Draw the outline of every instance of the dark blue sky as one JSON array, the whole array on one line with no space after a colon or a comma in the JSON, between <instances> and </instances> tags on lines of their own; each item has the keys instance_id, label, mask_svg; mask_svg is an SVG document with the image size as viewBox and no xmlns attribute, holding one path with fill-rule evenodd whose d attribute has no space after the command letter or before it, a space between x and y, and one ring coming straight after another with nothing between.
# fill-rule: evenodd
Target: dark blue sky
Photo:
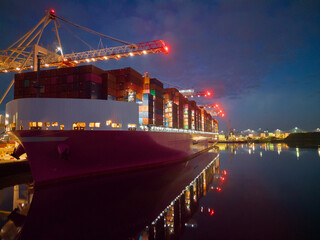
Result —
<instances>
[{"instance_id":1,"label":"dark blue sky","mask_svg":"<svg viewBox=\"0 0 320 240\"><path fill-rule=\"evenodd\" d=\"M130 42L141 42L159 39L165 40L170 45L170 55L156 54L101 63L97 65L104 69L119 68L129 66L142 73L147 71L151 75L165 81L187 88L193 87L197 90L214 89L214 98L198 100L199 103L220 103L226 111L226 118L219 118L222 128L225 129L225 122L230 120L232 128L241 129L250 129L264 128L272 131L278 128L286 130L297 126L306 130L313 130L320 125L320 1L274 1L270 0L206 1L68 1L19 1L13 0L0 2L0 48L5 49L12 43L34 26L45 14L44 10L54 8L57 15L105 34ZM87 50L87 46L72 36L62 24L59 30L64 52ZM67 27L95 48L98 46L99 38L80 31L71 26ZM0 95L4 92L13 75L0 74ZM48 39L43 41L44 46L54 46ZM103 40L104 45L113 47L114 43ZM10 101L13 97L12 91L5 101ZM46 31L51 34L52 24ZM0 112L4 112L4 104L1 105Z\"/></svg>"}]
</instances>

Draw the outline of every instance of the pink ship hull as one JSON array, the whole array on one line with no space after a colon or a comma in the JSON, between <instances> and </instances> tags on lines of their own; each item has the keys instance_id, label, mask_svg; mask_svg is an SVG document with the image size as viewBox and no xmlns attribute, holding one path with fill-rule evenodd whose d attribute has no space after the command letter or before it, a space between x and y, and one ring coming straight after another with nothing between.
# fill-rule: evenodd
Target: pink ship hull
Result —
<instances>
[{"instance_id":1,"label":"pink ship hull","mask_svg":"<svg viewBox=\"0 0 320 240\"><path fill-rule=\"evenodd\" d=\"M175 163L209 148L213 139L213 134L200 134L161 132L127 131L66 131L44 130L23 130L13 132L25 149L28 158L35 183L43 183L105 172L111 172L124 171ZM60 154L65 150L66 154Z\"/></svg>"}]
</instances>

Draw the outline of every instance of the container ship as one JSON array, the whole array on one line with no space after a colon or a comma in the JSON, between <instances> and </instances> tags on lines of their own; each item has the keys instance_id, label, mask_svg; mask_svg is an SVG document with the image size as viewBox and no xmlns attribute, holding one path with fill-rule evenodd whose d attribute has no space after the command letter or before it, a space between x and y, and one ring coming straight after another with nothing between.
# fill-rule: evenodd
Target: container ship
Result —
<instances>
[{"instance_id":1,"label":"container ship","mask_svg":"<svg viewBox=\"0 0 320 240\"><path fill-rule=\"evenodd\" d=\"M104 71L92 65L46 70L40 71L40 81L37 82L37 72L28 72L15 74L14 100L7 102L5 120L7 133L18 140L19 145L12 155L17 158L26 152L35 183L39 184L100 173L127 171L171 164L181 161L207 150L218 140L218 124L216 120L194 101L190 101L186 98L175 88L164 88L162 82L155 78L151 78L147 73L141 74L131 68L127 68Z\"/></svg>"}]
</instances>

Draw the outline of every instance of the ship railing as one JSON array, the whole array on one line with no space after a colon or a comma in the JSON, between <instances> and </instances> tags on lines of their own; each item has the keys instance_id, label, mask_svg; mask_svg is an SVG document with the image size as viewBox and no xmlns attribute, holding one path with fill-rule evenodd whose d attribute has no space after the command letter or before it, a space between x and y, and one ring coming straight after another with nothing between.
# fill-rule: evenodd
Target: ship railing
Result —
<instances>
[{"instance_id":1,"label":"ship railing","mask_svg":"<svg viewBox=\"0 0 320 240\"><path fill-rule=\"evenodd\" d=\"M207 132L194 130L188 129L182 129L174 128L159 126L141 125L140 124L140 129L144 131L164 132L175 132L186 133L203 134L205 133L206 134L218 135L218 132Z\"/></svg>"}]
</instances>

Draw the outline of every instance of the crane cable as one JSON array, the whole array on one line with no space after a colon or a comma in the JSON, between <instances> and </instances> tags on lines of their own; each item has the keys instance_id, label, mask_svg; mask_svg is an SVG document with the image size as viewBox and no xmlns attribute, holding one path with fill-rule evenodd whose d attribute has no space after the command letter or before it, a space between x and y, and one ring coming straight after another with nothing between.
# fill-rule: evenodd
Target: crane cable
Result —
<instances>
[{"instance_id":1,"label":"crane cable","mask_svg":"<svg viewBox=\"0 0 320 240\"><path fill-rule=\"evenodd\" d=\"M76 34L65 25L63 24L64 25L60 25L64 28L72 35L76 38L78 39L83 43L88 46L90 50L93 50L94 49L90 44L85 41L79 36Z\"/></svg>"},{"instance_id":2,"label":"crane cable","mask_svg":"<svg viewBox=\"0 0 320 240\"><path fill-rule=\"evenodd\" d=\"M159 81L164 83L168 85L170 85L179 89L184 89L182 87L169 83L165 81L157 79L159 80Z\"/></svg>"},{"instance_id":3,"label":"crane cable","mask_svg":"<svg viewBox=\"0 0 320 240\"><path fill-rule=\"evenodd\" d=\"M114 41L127 45L133 45L133 43L128 42L120 40L121 39L114 38L101 33L99 33L95 31L85 27L81 26L70 21L58 16L54 15L51 16L54 17L66 22L72 25L81 29L97 35Z\"/></svg>"}]
</instances>

